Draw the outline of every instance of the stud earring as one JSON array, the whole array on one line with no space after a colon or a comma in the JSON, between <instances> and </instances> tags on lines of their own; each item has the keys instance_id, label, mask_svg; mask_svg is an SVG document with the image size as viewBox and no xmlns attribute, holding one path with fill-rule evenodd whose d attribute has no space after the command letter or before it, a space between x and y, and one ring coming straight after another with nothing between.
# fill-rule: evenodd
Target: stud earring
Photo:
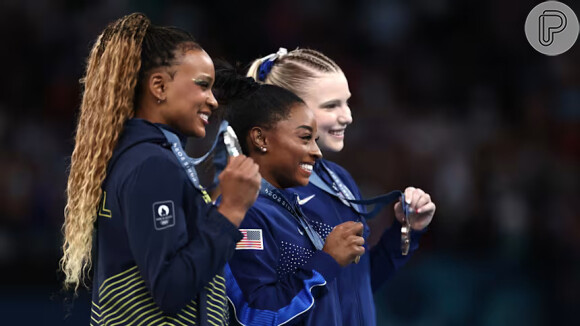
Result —
<instances>
[{"instance_id":1,"label":"stud earring","mask_svg":"<svg viewBox=\"0 0 580 326\"><path fill-rule=\"evenodd\" d=\"M261 151L265 153L267 150L267 148L263 147L261 147Z\"/></svg>"}]
</instances>

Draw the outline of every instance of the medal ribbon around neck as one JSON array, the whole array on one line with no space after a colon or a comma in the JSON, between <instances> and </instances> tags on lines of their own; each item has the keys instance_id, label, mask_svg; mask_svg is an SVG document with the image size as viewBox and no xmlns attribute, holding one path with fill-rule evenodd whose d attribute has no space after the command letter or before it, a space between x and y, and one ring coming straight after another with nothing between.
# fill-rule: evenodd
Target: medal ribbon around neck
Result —
<instances>
[{"instance_id":1,"label":"medal ribbon around neck","mask_svg":"<svg viewBox=\"0 0 580 326\"><path fill-rule=\"evenodd\" d=\"M268 181L262 178L259 194L265 196L278 205L284 208L298 223L304 230L312 243L317 250L321 250L324 246L324 241L318 232L312 227L307 218L301 210L297 200L297 196L295 193L293 204L290 203L280 190L271 185Z\"/></svg>"},{"instance_id":2,"label":"medal ribbon around neck","mask_svg":"<svg viewBox=\"0 0 580 326\"><path fill-rule=\"evenodd\" d=\"M205 188L200 183L195 167L202 162L216 149L216 152L214 160L214 164L219 172L221 172L227 163L227 156L223 139L223 135L226 131L229 124L225 120L221 122L216 138L209 151L201 157L197 158L193 158L188 156L183 148L179 137L174 133L159 126L156 127L164 134L166 139L171 146L172 151L180 164L185 171L189 179L196 189L200 191L204 195L204 199L209 198ZM216 183L218 173L216 173L214 184Z\"/></svg>"}]
</instances>

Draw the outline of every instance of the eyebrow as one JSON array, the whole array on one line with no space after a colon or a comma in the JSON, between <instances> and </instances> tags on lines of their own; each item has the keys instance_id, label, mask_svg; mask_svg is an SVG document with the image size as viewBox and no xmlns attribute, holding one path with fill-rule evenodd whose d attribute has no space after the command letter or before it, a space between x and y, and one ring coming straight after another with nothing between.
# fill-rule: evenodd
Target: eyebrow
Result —
<instances>
[{"instance_id":1,"label":"eyebrow","mask_svg":"<svg viewBox=\"0 0 580 326\"><path fill-rule=\"evenodd\" d=\"M199 77L194 77L193 79L195 80L204 78L203 79L213 80L214 79L210 76L212 75L202 73Z\"/></svg>"},{"instance_id":2,"label":"eyebrow","mask_svg":"<svg viewBox=\"0 0 580 326\"><path fill-rule=\"evenodd\" d=\"M341 100L339 99L332 99L334 100L330 100L321 104L320 103L320 107L323 107L332 104L340 104L341 102ZM349 98L350 99L351 96L350 92L347 98L347 102Z\"/></svg>"},{"instance_id":3,"label":"eyebrow","mask_svg":"<svg viewBox=\"0 0 580 326\"><path fill-rule=\"evenodd\" d=\"M313 131L313 128L307 125L303 125L299 126L295 129L306 129L311 132Z\"/></svg>"}]
</instances>

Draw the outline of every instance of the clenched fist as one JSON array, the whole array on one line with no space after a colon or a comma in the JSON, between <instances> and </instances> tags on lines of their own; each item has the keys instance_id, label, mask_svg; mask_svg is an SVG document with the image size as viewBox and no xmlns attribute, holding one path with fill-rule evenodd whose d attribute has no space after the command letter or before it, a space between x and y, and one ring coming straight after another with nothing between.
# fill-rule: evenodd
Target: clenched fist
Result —
<instances>
[{"instance_id":1,"label":"clenched fist","mask_svg":"<svg viewBox=\"0 0 580 326\"><path fill-rule=\"evenodd\" d=\"M358 257L364 254L365 250L364 245L364 238L362 237L363 231L363 224L359 222L348 221L336 226L327 237L323 249L327 253L335 259L339 265L343 267L353 262Z\"/></svg>"},{"instance_id":2,"label":"clenched fist","mask_svg":"<svg viewBox=\"0 0 580 326\"><path fill-rule=\"evenodd\" d=\"M235 157L231 157L226 167L219 176L220 189L222 194L222 199L218 211L236 226L240 225L247 211L253 204L258 196L258 192L260 188L261 176L259 172L259 166L250 158L244 155L240 155Z\"/></svg>"}]
</instances>

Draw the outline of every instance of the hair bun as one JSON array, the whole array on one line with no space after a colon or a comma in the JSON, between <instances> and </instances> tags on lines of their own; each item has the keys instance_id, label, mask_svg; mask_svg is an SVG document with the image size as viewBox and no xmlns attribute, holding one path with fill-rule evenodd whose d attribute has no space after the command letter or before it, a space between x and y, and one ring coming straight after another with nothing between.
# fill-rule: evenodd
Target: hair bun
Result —
<instances>
[{"instance_id":1,"label":"hair bun","mask_svg":"<svg viewBox=\"0 0 580 326\"><path fill-rule=\"evenodd\" d=\"M227 105L234 101L243 100L248 97L261 87L252 77L246 77L238 73L234 67L225 60L218 59L214 61L216 76L213 90L216 98L220 105Z\"/></svg>"}]
</instances>

